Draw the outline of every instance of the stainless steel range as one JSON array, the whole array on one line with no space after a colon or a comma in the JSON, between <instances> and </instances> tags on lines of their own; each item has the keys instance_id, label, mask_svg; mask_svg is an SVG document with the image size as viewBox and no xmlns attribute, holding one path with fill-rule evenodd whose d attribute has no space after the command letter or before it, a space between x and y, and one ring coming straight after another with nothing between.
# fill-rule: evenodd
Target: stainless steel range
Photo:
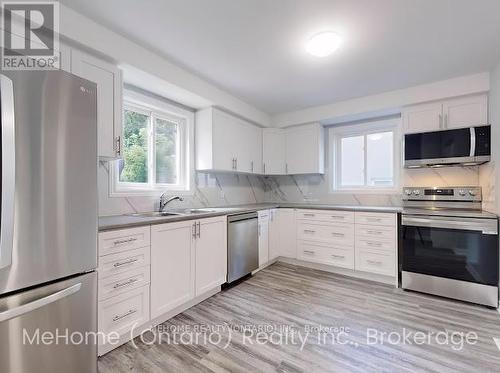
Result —
<instances>
[{"instance_id":1,"label":"stainless steel range","mask_svg":"<svg viewBox=\"0 0 500 373\"><path fill-rule=\"evenodd\" d=\"M499 287L499 255L498 222L497 216L481 210L482 195L480 187L448 187L444 188L434 187L427 188L421 187L415 188L403 188L403 210L401 222L400 243L400 256L401 284L403 288L494 307L498 307Z\"/></svg>"}]
</instances>

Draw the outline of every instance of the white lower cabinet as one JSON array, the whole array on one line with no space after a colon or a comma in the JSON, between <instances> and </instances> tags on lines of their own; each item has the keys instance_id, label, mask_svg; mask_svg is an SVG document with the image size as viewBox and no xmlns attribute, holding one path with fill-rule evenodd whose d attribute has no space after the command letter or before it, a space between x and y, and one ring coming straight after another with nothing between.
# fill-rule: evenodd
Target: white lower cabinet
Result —
<instances>
[{"instance_id":1,"label":"white lower cabinet","mask_svg":"<svg viewBox=\"0 0 500 373\"><path fill-rule=\"evenodd\" d=\"M195 240L195 279L196 283L195 290L195 295L198 296L226 282L227 270L227 229L226 218L224 217L207 218L199 221L197 236Z\"/></svg>"},{"instance_id":2,"label":"white lower cabinet","mask_svg":"<svg viewBox=\"0 0 500 373\"><path fill-rule=\"evenodd\" d=\"M323 264L374 274L395 277L397 273L397 221L395 213L380 213L326 210L296 210L296 216L297 258L301 260Z\"/></svg>"},{"instance_id":3,"label":"white lower cabinet","mask_svg":"<svg viewBox=\"0 0 500 373\"><path fill-rule=\"evenodd\" d=\"M278 243L277 256L281 256L289 258L297 258L297 242L295 228L296 224L295 217L295 209L290 209L284 208L282 209L278 209L276 219L277 217Z\"/></svg>"},{"instance_id":4,"label":"white lower cabinet","mask_svg":"<svg viewBox=\"0 0 500 373\"><path fill-rule=\"evenodd\" d=\"M192 242L194 239L194 221L183 221L181 222L169 223L151 226L151 318L153 319L182 304L188 301L194 297L194 246Z\"/></svg>"},{"instance_id":5,"label":"white lower cabinet","mask_svg":"<svg viewBox=\"0 0 500 373\"><path fill-rule=\"evenodd\" d=\"M258 236L259 258L259 267L265 265L269 260L269 230L270 214L269 210L258 211Z\"/></svg>"},{"instance_id":6,"label":"white lower cabinet","mask_svg":"<svg viewBox=\"0 0 500 373\"><path fill-rule=\"evenodd\" d=\"M275 260L279 255L279 236L278 213L278 209L269 209L269 222L268 226L269 232L268 231L269 241L269 260Z\"/></svg>"},{"instance_id":7,"label":"white lower cabinet","mask_svg":"<svg viewBox=\"0 0 500 373\"><path fill-rule=\"evenodd\" d=\"M226 281L227 263L226 217L219 217L173 223L168 223L151 227L151 318L154 319L193 299L197 296L221 285Z\"/></svg>"}]
</instances>

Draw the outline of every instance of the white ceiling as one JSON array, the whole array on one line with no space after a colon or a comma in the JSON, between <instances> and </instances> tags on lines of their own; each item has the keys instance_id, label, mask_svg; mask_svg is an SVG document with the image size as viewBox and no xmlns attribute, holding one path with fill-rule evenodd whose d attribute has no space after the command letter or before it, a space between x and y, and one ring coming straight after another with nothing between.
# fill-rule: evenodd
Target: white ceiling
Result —
<instances>
[{"instance_id":1,"label":"white ceiling","mask_svg":"<svg viewBox=\"0 0 500 373\"><path fill-rule=\"evenodd\" d=\"M489 70L500 58L500 0L177 0L60 0L66 5L111 29L155 51L258 108L271 114L291 111L473 73ZM342 35L345 41L342 47L333 55L324 59L319 59L306 55L303 45L309 36L323 30L333 30Z\"/></svg>"}]
</instances>

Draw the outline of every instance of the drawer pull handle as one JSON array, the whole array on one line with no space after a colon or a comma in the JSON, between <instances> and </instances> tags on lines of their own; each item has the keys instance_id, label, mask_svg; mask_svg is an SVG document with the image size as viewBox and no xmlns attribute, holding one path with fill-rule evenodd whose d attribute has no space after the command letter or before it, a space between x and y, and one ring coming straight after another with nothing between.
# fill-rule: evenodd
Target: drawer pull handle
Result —
<instances>
[{"instance_id":1,"label":"drawer pull handle","mask_svg":"<svg viewBox=\"0 0 500 373\"><path fill-rule=\"evenodd\" d=\"M331 218L338 219L345 219L345 216L337 215L332 215Z\"/></svg>"},{"instance_id":2,"label":"drawer pull handle","mask_svg":"<svg viewBox=\"0 0 500 373\"><path fill-rule=\"evenodd\" d=\"M374 265L381 265L382 263L381 261L369 260L367 260L368 263Z\"/></svg>"},{"instance_id":3,"label":"drawer pull handle","mask_svg":"<svg viewBox=\"0 0 500 373\"><path fill-rule=\"evenodd\" d=\"M315 252L310 250L305 250L303 251L305 254L314 255L315 253Z\"/></svg>"},{"instance_id":4,"label":"drawer pull handle","mask_svg":"<svg viewBox=\"0 0 500 373\"><path fill-rule=\"evenodd\" d=\"M379 218L372 218L368 217L367 219L366 217L367 221L377 222L379 222L383 219Z\"/></svg>"},{"instance_id":5,"label":"drawer pull handle","mask_svg":"<svg viewBox=\"0 0 500 373\"><path fill-rule=\"evenodd\" d=\"M137 238L130 238L126 239L118 240L114 241L114 244L115 246L118 245L129 243L136 241L137 241Z\"/></svg>"},{"instance_id":6,"label":"drawer pull handle","mask_svg":"<svg viewBox=\"0 0 500 373\"><path fill-rule=\"evenodd\" d=\"M367 245L375 247L379 247L383 244L376 242L367 242L366 241Z\"/></svg>"},{"instance_id":7,"label":"drawer pull handle","mask_svg":"<svg viewBox=\"0 0 500 373\"><path fill-rule=\"evenodd\" d=\"M304 233L316 233L316 231L314 230L310 230L306 229L305 231L304 229Z\"/></svg>"},{"instance_id":8,"label":"drawer pull handle","mask_svg":"<svg viewBox=\"0 0 500 373\"><path fill-rule=\"evenodd\" d=\"M383 233L384 232L380 231L368 230L367 233L370 234L379 235Z\"/></svg>"},{"instance_id":9,"label":"drawer pull handle","mask_svg":"<svg viewBox=\"0 0 500 373\"><path fill-rule=\"evenodd\" d=\"M135 259L131 259L126 261L121 262L117 262L113 264L113 267L117 268L126 265L131 264L138 261L138 260L136 257Z\"/></svg>"},{"instance_id":10,"label":"drawer pull handle","mask_svg":"<svg viewBox=\"0 0 500 373\"><path fill-rule=\"evenodd\" d=\"M138 279L137 278L133 278L131 279L130 279L125 282L120 283L116 283L113 287L115 289L117 289L126 286L130 285L138 281Z\"/></svg>"},{"instance_id":11,"label":"drawer pull handle","mask_svg":"<svg viewBox=\"0 0 500 373\"><path fill-rule=\"evenodd\" d=\"M121 315L115 315L112 320L114 322L118 321L137 312L137 310L136 309L132 309Z\"/></svg>"},{"instance_id":12,"label":"drawer pull handle","mask_svg":"<svg viewBox=\"0 0 500 373\"><path fill-rule=\"evenodd\" d=\"M346 257L343 255L338 255L332 254L331 256L334 258L343 259Z\"/></svg>"},{"instance_id":13,"label":"drawer pull handle","mask_svg":"<svg viewBox=\"0 0 500 373\"><path fill-rule=\"evenodd\" d=\"M304 213L303 216L312 217L316 216L314 215L316 214L308 213Z\"/></svg>"},{"instance_id":14,"label":"drawer pull handle","mask_svg":"<svg viewBox=\"0 0 500 373\"><path fill-rule=\"evenodd\" d=\"M344 237L345 235L346 234L333 232L332 235L336 237Z\"/></svg>"}]
</instances>

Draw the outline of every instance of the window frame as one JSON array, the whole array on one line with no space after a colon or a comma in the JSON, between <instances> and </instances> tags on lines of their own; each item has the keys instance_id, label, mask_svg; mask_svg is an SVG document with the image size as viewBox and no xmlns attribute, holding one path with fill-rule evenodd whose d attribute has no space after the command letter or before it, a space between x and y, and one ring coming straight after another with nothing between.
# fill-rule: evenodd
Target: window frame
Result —
<instances>
[{"instance_id":1,"label":"window frame","mask_svg":"<svg viewBox=\"0 0 500 373\"><path fill-rule=\"evenodd\" d=\"M179 107L157 98L129 90L124 92L122 111L131 110L148 115L148 183L120 182L118 170L119 160L111 161L109 165L109 174L110 196L122 197L127 196L156 196L169 191L178 195L193 195L194 169L193 165L194 155L194 112ZM177 141L179 160L177 164L177 184L162 184L156 183L156 137L155 122L157 118L178 124Z\"/></svg>"},{"instance_id":2,"label":"window frame","mask_svg":"<svg viewBox=\"0 0 500 373\"><path fill-rule=\"evenodd\" d=\"M331 193L372 194L382 193L387 194L399 194L400 187L401 163L401 116L379 119L353 124L347 124L339 126L331 127L329 131L329 172L331 176L329 182ZM384 132L393 132L393 186L373 186L367 185L367 171L366 167L367 161L367 136L371 134L381 133ZM356 186L341 186L341 139L354 136L364 136L364 185Z\"/></svg>"}]
</instances>

